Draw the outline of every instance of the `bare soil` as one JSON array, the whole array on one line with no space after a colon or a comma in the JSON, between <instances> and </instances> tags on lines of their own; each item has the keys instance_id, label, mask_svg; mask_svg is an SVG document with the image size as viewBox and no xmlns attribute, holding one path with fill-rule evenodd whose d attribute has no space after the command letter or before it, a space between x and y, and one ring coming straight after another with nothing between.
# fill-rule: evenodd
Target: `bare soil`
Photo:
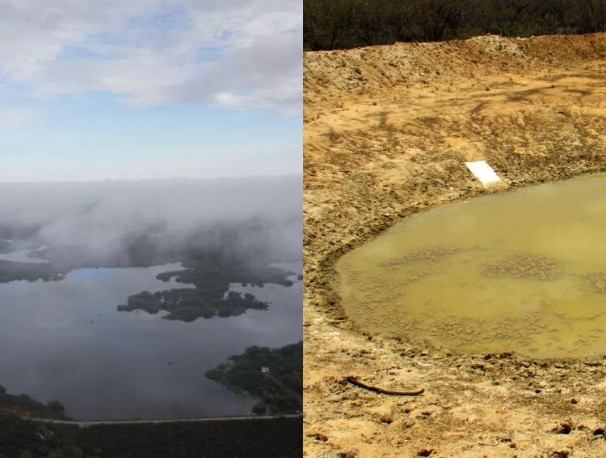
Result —
<instances>
[{"instance_id":1,"label":"bare soil","mask_svg":"<svg viewBox=\"0 0 606 458\"><path fill-rule=\"evenodd\" d=\"M304 326L304 457L356 456L363 458L428 456L435 457L606 457L606 357L581 360L533 360L514 354L459 355L447 349L363 333L345 316L340 306L334 264L338 258L414 212L461 199L606 170L606 34L578 36L558 36L518 39L484 36L462 41L384 46L356 50L306 53L304 63L304 254L305 258ZM504 185L486 191L464 167L464 160L487 160L504 180ZM419 397L396 396L373 392L346 382L347 375L387 390L426 390Z\"/></svg>"}]
</instances>

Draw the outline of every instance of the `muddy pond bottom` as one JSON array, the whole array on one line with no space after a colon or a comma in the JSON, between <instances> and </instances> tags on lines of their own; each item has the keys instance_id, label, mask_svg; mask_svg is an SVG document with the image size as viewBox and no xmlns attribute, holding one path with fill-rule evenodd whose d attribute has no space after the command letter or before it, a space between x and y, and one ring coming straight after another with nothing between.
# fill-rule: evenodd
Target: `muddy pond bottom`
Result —
<instances>
[{"instance_id":1,"label":"muddy pond bottom","mask_svg":"<svg viewBox=\"0 0 606 458\"><path fill-rule=\"evenodd\" d=\"M574 358L606 353L606 173L445 205L410 217L366 245L345 255L337 264L340 280L340 293L348 317L367 331L408 338L415 342L428 341L432 344L465 353L513 352L536 358Z\"/></svg>"}]
</instances>

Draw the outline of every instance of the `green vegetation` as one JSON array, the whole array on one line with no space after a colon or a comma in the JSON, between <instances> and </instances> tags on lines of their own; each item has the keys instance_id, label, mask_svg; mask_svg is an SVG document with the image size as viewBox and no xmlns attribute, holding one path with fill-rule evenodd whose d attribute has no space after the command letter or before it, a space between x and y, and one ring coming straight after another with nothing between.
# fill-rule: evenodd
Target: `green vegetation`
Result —
<instances>
[{"instance_id":1,"label":"green vegetation","mask_svg":"<svg viewBox=\"0 0 606 458\"><path fill-rule=\"evenodd\" d=\"M206 372L206 377L219 382L235 393L246 392L260 401L253 409L253 413L260 414L278 414L295 413L302 410L302 342L275 349L254 346L247 348L242 355L231 356L226 363L222 363L216 368Z\"/></svg>"},{"instance_id":2,"label":"green vegetation","mask_svg":"<svg viewBox=\"0 0 606 458\"><path fill-rule=\"evenodd\" d=\"M162 310L169 313L163 318L191 322L199 318L226 317L241 315L250 309L263 310L268 309L268 303L257 300L252 294L229 291L230 284L239 282L242 286L253 285L262 287L266 283L271 283L290 286L294 283L286 278L294 273L273 267L266 267L248 263L236 256L229 255L222 251L214 251L196 254L183 263L183 270L160 273L156 277L164 282L174 278L178 283L191 284L195 288L177 288L153 293L146 291L130 296L125 304L117 306L119 311L128 311L141 310L154 314Z\"/></svg>"},{"instance_id":3,"label":"green vegetation","mask_svg":"<svg viewBox=\"0 0 606 458\"><path fill-rule=\"evenodd\" d=\"M24 420L14 416L0 415L0 458L100 458L100 455L93 452L86 452L68 441L62 439L51 425Z\"/></svg>"},{"instance_id":4,"label":"green vegetation","mask_svg":"<svg viewBox=\"0 0 606 458\"><path fill-rule=\"evenodd\" d=\"M22 416L44 418L64 419L68 418L64 414L64 406L58 401L52 401L47 404L42 403L25 394L15 395L8 394L5 387L0 384L0 414L16 414Z\"/></svg>"},{"instance_id":5,"label":"green vegetation","mask_svg":"<svg viewBox=\"0 0 606 458\"><path fill-rule=\"evenodd\" d=\"M271 456L289 458L302 456L302 418L280 418L272 419L179 423L111 424L90 426L83 428L77 425L40 422L28 418L66 419L61 402L55 401L44 404L24 394L16 396L7 394L5 388L0 385L0 458L185 458L203 456L208 458L227 457Z\"/></svg>"},{"instance_id":6,"label":"green vegetation","mask_svg":"<svg viewBox=\"0 0 606 458\"><path fill-rule=\"evenodd\" d=\"M187 322L192 322L199 318L228 317L241 315L250 309L265 310L269 307L266 302L259 301L251 294L247 293L242 295L235 292L228 292L226 297L209 295L206 291L196 289L174 289L151 293L146 291L130 296L126 305L118 305L117 310L124 311L143 310L153 315L161 310L169 312L163 318L173 320L179 320Z\"/></svg>"},{"instance_id":7,"label":"green vegetation","mask_svg":"<svg viewBox=\"0 0 606 458\"><path fill-rule=\"evenodd\" d=\"M52 265L45 263L26 263L0 260L0 283L4 283L19 280L37 281L35 280L54 281L63 278L63 273L56 270Z\"/></svg>"},{"instance_id":8,"label":"green vegetation","mask_svg":"<svg viewBox=\"0 0 606 458\"><path fill-rule=\"evenodd\" d=\"M188 423L111 425L99 425L82 428L76 425L36 423L13 416L0 416L0 458L182 458L201 457L210 458L221 457L243 458L258 456L284 458L302 457L302 418L283 418L256 420L221 421Z\"/></svg>"},{"instance_id":9,"label":"green vegetation","mask_svg":"<svg viewBox=\"0 0 606 458\"><path fill-rule=\"evenodd\" d=\"M534 35L541 35L571 33L580 34L606 31L606 0L559 0L553 1L531 0L334 0L329 2L322 0L305 0L304 5L304 46L306 50L342 49L383 44L391 44L397 41L436 41L465 38L488 33L509 36L528 37Z\"/></svg>"},{"instance_id":10,"label":"green vegetation","mask_svg":"<svg viewBox=\"0 0 606 458\"><path fill-rule=\"evenodd\" d=\"M243 286L252 285L261 287L267 283L272 283L287 286L292 286L293 282L287 279L292 273L276 267L266 267L244 259L236 255L230 254L220 250L198 253L182 263L184 270L161 273L157 276L159 280L167 281L174 277L177 282L182 283L194 284L198 289L207 289L211 294L221 289L226 293L229 283L239 283Z\"/></svg>"}]
</instances>

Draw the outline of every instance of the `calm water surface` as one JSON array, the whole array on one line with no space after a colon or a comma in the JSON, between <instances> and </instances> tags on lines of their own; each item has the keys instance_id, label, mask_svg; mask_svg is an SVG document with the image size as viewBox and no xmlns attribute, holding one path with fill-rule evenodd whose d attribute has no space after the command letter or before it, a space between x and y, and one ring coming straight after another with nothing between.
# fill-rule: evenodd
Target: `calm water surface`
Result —
<instances>
[{"instance_id":1,"label":"calm water surface","mask_svg":"<svg viewBox=\"0 0 606 458\"><path fill-rule=\"evenodd\" d=\"M348 316L367 330L421 340L463 352L495 352L514 351L534 357L575 357L606 353L606 175L602 174L495 195L436 208L409 218L366 245L344 256L337 265L341 280L341 294Z\"/></svg>"},{"instance_id":2,"label":"calm water surface","mask_svg":"<svg viewBox=\"0 0 606 458\"><path fill-rule=\"evenodd\" d=\"M184 286L175 282L162 282L155 278L158 273L181 268L179 263L146 268L76 269L59 282L17 281L0 285L0 382L11 393L26 393L44 403L57 398L66 406L66 414L78 419L121 419L213 416L248 414L256 401L232 393L219 384L205 378L204 373L232 355L241 353L250 345L277 347L300 341L302 334L301 282L297 280L291 288L265 284L264 288L234 286L234 290L252 292L259 300L270 301L268 311L249 311L239 317L202 319L189 323L161 319L162 314L150 315L144 312L118 312L115 306L125 303L128 296L144 290L155 291ZM303 265L299 262L275 264L291 271L301 274Z\"/></svg>"}]
</instances>

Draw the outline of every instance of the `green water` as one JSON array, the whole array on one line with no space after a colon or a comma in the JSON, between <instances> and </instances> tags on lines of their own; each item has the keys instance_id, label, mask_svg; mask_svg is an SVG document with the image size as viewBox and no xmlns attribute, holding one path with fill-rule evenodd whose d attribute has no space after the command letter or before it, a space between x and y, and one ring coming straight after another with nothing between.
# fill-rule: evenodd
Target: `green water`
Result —
<instances>
[{"instance_id":1,"label":"green water","mask_svg":"<svg viewBox=\"0 0 606 458\"><path fill-rule=\"evenodd\" d=\"M388 335L407 337L415 341L427 340L436 345L462 352L514 352L533 357L579 357L606 353L606 174L600 174L442 206L410 217L366 245L345 255L336 266L341 278L340 292L347 315L364 329Z\"/></svg>"}]
</instances>

